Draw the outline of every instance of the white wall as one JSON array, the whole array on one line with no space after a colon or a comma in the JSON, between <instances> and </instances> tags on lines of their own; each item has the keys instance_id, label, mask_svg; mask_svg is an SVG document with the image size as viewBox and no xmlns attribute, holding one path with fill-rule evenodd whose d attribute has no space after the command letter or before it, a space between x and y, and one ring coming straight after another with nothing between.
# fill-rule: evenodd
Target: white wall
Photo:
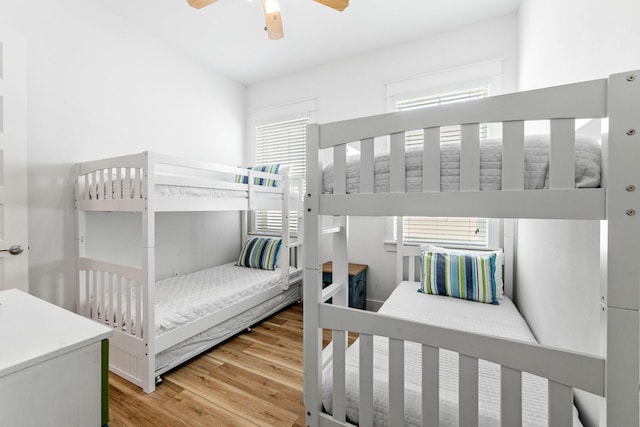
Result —
<instances>
[{"instance_id":1,"label":"white wall","mask_svg":"<svg viewBox=\"0 0 640 427\"><path fill-rule=\"evenodd\" d=\"M72 166L74 162L149 150L188 157L199 157L230 164L240 164L244 157L244 87L207 69L93 3L80 0L35 0L27 2L0 0L0 25L7 25L26 36L28 47L28 141L30 256L30 292L67 308L74 308L76 284ZM218 214L196 215L197 220L180 221L179 215L168 215L158 220L163 230L157 237L159 270L183 272L208 259L213 263L232 260L239 250L239 214ZM115 226L104 234L113 238L125 233ZM122 244L120 250L132 255L136 243ZM188 243L194 254L173 248ZM184 234L175 232L175 227L184 227Z\"/></svg>"},{"instance_id":2,"label":"white wall","mask_svg":"<svg viewBox=\"0 0 640 427\"><path fill-rule=\"evenodd\" d=\"M518 226L517 280L519 306L539 340L546 344L599 354L599 233L598 223L586 221L540 221L520 220ZM637 24L637 18L640 14L640 3L635 0L523 0L520 11L519 87L526 89L604 77L610 74L640 68L640 56L636 54L640 45L640 28ZM597 401L578 394L578 401L583 421L587 426L596 424L599 418Z\"/></svg>"},{"instance_id":3,"label":"white wall","mask_svg":"<svg viewBox=\"0 0 640 427\"><path fill-rule=\"evenodd\" d=\"M457 30L435 35L391 48L315 68L308 71L249 86L247 90L247 108L249 112L310 99L316 100L317 110L317 121L321 123L386 112L386 84L483 61L501 58L504 72L502 84L505 90L514 90L516 82L517 28L517 16L511 15L483 22ZM351 222L349 251L350 261L369 265L367 280L367 300L385 300L395 285L395 253L385 251L385 218L354 218Z\"/></svg>"}]
</instances>

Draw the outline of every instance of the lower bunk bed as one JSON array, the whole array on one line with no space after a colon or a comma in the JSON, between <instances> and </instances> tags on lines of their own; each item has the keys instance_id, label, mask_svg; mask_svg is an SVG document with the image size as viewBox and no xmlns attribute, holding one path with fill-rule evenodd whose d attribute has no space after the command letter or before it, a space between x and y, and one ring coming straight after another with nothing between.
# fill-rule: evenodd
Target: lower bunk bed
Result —
<instances>
[{"instance_id":1,"label":"lower bunk bed","mask_svg":"<svg viewBox=\"0 0 640 427\"><path fill-rule=\"evenodd\" d=\"M289 266L288 283L283 282L284 275L282 266L271 270L241 266L234 262L164 279L154 283L154 306L145 309L145 293L140 283L135 281L136 269L85 258L80 258L81 298L85 315L114 329L114 334L110 342L110 370L150 392L147 382L160 382L160 375L214 346L239 333L301 299L301 269ZM152 317L154 328L153 338L148 336L145 329ZM154 379L145 380L145 374L153 366ZM154 352L149 351L149 343L153 344Z\"/></svg>"},{"instance_id":2,"label":"lower bunk bed","mask_svg":"<svg viewBox=\"0 0 640 427\"><path fill-rule=\"evenodd\" d=\"M418 293L419 282L404 281L399 284L379 310L378 314L430 325L448 328L480 335L488 335L535 344L535 338L513 302L506 296L499 297L499 304L486 304L438 295ZM439 426L453 426L464 425L459 416L459 354L441 349L439 356ZM420 343L406 342L404 349L404 426L422 426L422 351ZM501 397L500 392L501 368L498 364L480 360L478 366L478 426L500 426L501 412ZM373 426L391 426L389 420L389 339L376 335L373 339ZM548 426L548 381L535 375L522 373L522 426ZM346 386L346 420L352 424L370 425L359 421L359 386L360 340L358 339L347 349L345 362ZM333 414L333 367L331 360L332 344L324 349L326 359L323 371L322 396L324 411ZM573 427L581 426L575 406L572 415Z\"/></svg>"}]
</instances>

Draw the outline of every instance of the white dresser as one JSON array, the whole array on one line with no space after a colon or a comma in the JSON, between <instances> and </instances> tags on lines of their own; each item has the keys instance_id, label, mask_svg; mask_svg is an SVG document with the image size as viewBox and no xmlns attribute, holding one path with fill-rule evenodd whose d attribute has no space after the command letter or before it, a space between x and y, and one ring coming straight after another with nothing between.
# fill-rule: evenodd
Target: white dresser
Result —
<instances>
[{"instance_id":1,"label":"white dresser","mask_svg":"<svg viewBox=\"0 0 640 427\"><path fill-rule=\"evenodd\" d=\"M105 425L108 421L108 378L106 368L108 364L108 338L113 334L109 328L18 290L12 289L0 292L0 424L8 426L74 426L85 427Z\"/></svg>"}]
</instances>

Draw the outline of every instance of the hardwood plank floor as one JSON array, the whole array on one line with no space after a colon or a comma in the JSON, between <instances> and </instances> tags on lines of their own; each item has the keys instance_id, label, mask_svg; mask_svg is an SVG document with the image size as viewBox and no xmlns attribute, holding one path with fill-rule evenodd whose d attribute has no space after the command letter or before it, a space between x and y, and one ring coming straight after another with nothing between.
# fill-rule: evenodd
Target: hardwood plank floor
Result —
<instances>
[{"instance_id":1,"label":"hardwood plank floor","mask_svg":"<svg viewBox=\"0 0 640 427\"><path fill-rule=\"evenodd\" d=\"M139 388L111 373L109 379L110 405L110 427L170 426L303 426L305 421L303 399L302 305L296 304L268 319L248 332L222 344L164 375L163 380L154 393L146 394Z\"/></svg>"},{"instance_id":2,"label":"hardwood plank floor","mask_svg":"<svg viewBox=\"0 0 640 427\"><path fill-rule=\"evenodd\" d=\"M110 427L173 426L271 426L284 427L305 425L303 398L303 353L302 304L295 304L254 327L250 332L242 334L206 352L164 375L163 380L154 393L146 394L139 388L114 374L109 373L110 411ZM323 331L323 345L327 344L331 339L330 331ZM355 340L356 335L349 333L349 345Z\"/></svg>"}]
</instances>

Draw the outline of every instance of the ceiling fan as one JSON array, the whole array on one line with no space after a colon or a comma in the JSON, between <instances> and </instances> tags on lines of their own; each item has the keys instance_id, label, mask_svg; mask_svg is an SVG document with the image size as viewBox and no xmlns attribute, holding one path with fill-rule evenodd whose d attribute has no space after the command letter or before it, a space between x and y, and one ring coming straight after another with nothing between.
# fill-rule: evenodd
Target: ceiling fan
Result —
<instances>
[{"instance_id":1,"label":"ceiling fan","mask_svg":"<svg viewBox=\"0 0 640 427\"><path fill-rule=\"evenodd\" d=\"M263 0L263 5L266 22L265 30L267 31L269 39L279 39L283 37L283 28L280 13L280 9L278 0ZM319 3L339 11L343 11L349 4L349 0L313 0ZM218 0L187 0L192 7L199 9L213 3Z\"/></svg>"}]
</instances>

